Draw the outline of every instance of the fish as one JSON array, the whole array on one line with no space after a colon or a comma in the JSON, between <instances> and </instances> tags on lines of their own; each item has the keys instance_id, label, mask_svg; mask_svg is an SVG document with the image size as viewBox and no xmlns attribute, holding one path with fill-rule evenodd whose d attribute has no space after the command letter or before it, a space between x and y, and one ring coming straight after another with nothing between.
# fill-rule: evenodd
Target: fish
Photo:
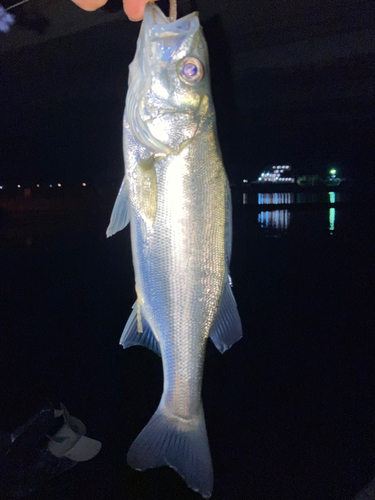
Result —
<instances>
[{"instance_id":1,"label":"fish","mask_svg":"<svg viewBox=\"0 0 375 500\"><path fill-rule=\"evenodd\" d=\"M229 270L232 242L232 214L230 186L224 167L217 135L215 113L210 84L208 49L196 11L172 22L154 3L147 3L138 39L135 56L129 67L129 76L123 123L123 140L125 175L115 202L107 232L108 237L123 229L130 222L132 253L137 298L119 342L124 348L142 344L161 356L164 376L162 397L154 415L132 444L127 455L128 464L138 471L166 465L177 471L189 487L209 499L213 488L213 470L201 395L202 380L207 340L211 339L218 350L223 353L243 336L241 322L232 290Z\"/></svg>"}]
</instances>

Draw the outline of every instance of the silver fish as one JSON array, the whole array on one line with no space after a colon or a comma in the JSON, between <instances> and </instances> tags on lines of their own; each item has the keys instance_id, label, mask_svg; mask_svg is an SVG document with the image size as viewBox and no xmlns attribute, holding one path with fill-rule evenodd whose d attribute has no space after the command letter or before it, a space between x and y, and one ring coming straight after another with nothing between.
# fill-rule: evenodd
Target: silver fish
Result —
<instances>
[{"instance_id":1,"label":"silver fish","mask_svg":"<svg viewBox=\"0 0 375 500\"><path fill-rule=\"evenodd\" d=\"M131 446L128 455L128 464L138 470L167 465L175 469L191 488L207 499L212 495L213 472L201 398L201 389L206 343L209 336L222 353L242 337L241 323L230 285L229 268L232 234L230 190L217 138L214 108L210 88L208 51L197 13L192 13L172 23L155 4L149 3L146 7L134 59L130 66L129 83L124 116L124 141L125 175L112 214L106 236L111 236L131 222L131 235L137 299L120 340L121 346L143 345L162 355L164 386L161 401L154 415Z\"/></svg>"}]
</instances>

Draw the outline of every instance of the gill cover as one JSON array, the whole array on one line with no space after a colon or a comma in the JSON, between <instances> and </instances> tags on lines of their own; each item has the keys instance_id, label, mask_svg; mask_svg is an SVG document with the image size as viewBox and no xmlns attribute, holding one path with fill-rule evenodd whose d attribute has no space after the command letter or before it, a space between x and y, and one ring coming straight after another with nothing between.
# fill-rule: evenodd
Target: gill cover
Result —
<instances>
[{"instance_id":1,"label":"gill cover","mask_svg":"<svg viewBox=\"0 0 375 500\"><path fill-rule=\"evenodd\" d=\"M126 101L125 114L132 133L137 142L148 149L151 153L162 154L178 153L185 143L193 138L197 131L201 117L208 112L210 95L208 68L208 54L206 44L201 30L197 13L190 14L172 23L155 4L147 3L134 59L129 67L129 86ZM188 82L180 76L184 74L181 65L188 58L193 58L201 68L202 73L196 81Z\"/></svg>"}]
</instances>

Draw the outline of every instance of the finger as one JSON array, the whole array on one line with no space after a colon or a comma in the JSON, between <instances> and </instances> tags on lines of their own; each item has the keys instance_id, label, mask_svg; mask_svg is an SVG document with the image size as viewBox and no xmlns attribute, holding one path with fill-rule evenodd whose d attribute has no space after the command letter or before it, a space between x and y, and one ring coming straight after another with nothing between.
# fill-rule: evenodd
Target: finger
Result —
<instances>
[{"instance_id":1,"label":"finger","mask_svg":"<svg viewBox=\"0 0 375 500\"><path fill-rule=\"evenodd\" d=\"M84 10L89 11L94 11L104 6L107 2L107 0L72 0L75 4Z\"/></svg>"},{"instance_id":2,"label":"finger","mask_svg":"<svg viewBox=\"0 0 375 500\"><path fill-rule=\"evenodd\" d=\"M123 0L124 8L126 14L131 21L139 21L143 18L145 6L148 0Z\"/></svg>"}]
</instances>

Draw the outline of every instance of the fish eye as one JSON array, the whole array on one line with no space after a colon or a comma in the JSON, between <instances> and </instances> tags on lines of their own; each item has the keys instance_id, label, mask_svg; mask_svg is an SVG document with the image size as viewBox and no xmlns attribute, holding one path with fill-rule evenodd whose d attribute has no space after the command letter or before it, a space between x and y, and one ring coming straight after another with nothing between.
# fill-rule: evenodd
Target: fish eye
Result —
<instances>
[{"instance_id":1,"label":"fish eye","mask_svg":"<svg viewBox=\"0 0 375 500\"><path fill-rule=\"evenodd\" d=\"M183 60L180 66L180 76L182 80L186 83L191 84L195 84L199 82L203 78L204 74L203 66L200 61L196 58L192 57L188 57Z\"/></svg>"}]
</instances>

